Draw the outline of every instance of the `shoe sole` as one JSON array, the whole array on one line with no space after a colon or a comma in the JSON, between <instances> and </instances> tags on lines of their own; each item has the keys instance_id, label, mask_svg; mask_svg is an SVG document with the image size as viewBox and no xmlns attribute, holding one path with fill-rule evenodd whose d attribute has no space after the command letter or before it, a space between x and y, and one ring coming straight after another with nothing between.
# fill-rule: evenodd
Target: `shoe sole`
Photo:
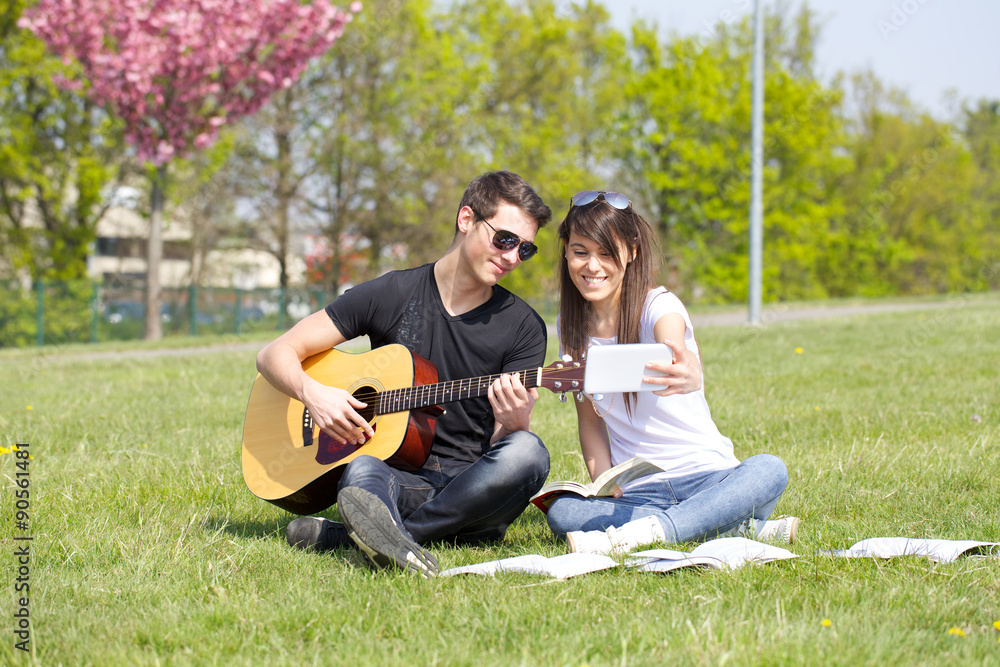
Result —
<instances>
[{"instance_id":1,"label":"shoe sole","mask_svg":"<svg viewBox=\"0 0 1000 667\"><path fill-rule=\"evenodd\" d=\"M797 534L797 530L800 520L796 517L783 516L776 519L768 521L769 524L772 521L776 522L785 521L786 525L780 533L765 536L757 535L756 539L773 542L778 541L791 544L795 542Z\"/></svg>"},{"instance_id":2,"label":"shoe sole","mask_svg":"<svg viewBox=\"0 0 1000 667\"><path fill-rule=\"evenodd\" d=\"M358 488L348 487L341 490L338 497L338 508L351 538L375 566L382 569L392 567L416 573L426 578L435 577L440 569L434 556L409 539L397 526L388 508L375 495Z\"/></svg>"},{"instance_id":3,"label":"shoe sole","mask_svg":"<svg viewBox=\"0 0 1000 667\"><path fill-rule=\"evenodd\" d=\"M788 543L790 544L795 542L796 538L797 530L799 523L799 519L794 517L790 518L790 524L788 532Z\"/></svg>"}]
</instances>

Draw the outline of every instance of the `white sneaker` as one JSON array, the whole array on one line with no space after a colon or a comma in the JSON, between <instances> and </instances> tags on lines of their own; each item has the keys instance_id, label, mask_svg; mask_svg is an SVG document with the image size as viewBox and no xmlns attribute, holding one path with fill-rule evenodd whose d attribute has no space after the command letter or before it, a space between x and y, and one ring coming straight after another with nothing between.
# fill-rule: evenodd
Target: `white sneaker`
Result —
<instances>
[{"instance_id":1,"label":"white sneaker","mask_svg":"<svg viewBox=\"0 0 1000 667\"><path fill-rule=\"evenodd\" d=\"M659 520L653 516L648 516L625 524L620 527L611 527L604 531L575 531L567 533L567 541L571 552L607 555L614 553L624 554L644 545L665 541L665 534Z\"/></svg>"},{"instance_id":2,"label":"white sneaker","mask_svg":"<svg viewBox=\"0 0 1000 667\"><path fill-rule=\"evenodd\" d=\"M791 516L787 516L772 520L766 521L755 537L759 540L780 541L791 543L795 541L799 519Z\"/></svg>"}]
</instances>

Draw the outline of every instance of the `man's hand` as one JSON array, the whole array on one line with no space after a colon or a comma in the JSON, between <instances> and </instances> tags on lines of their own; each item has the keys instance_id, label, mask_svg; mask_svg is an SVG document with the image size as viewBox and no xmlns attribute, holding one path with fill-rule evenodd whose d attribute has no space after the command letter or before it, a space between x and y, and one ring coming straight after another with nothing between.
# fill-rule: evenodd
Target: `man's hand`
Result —
<instances>
[{"instance_id":1,"label":"man's hand","mask_svg":"<svg viewBox=\"0 0 1000 667\"><path fill-rule=\"evenodd\" d=\"M374 428L356 411L367 407L366 403L358 400L345 390L312 381L303 386L303 402L309 410L315 424L328 435L340 442L359 445L374 437Z\"/></svg>"},{"instance_id":2,"label":"man's hand","mask_svg":"<svg viewBox=\"0 0 1000 667\"><path fill-rule=\"evenodd\" d=\"M492 407L497 425L491 443L510 433L523 430L530 430L530 420L532 411L538 396L537 392L534 388L530 389L525 388L517 374L502 374L490 387L488 391L488 397Z\"/></svg>"}]
</instances>

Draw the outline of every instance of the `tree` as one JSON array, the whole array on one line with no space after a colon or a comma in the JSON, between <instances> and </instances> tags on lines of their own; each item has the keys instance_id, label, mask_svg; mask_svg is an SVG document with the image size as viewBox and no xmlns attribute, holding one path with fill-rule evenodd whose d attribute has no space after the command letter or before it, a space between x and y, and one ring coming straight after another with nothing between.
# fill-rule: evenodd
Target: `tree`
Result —
<instances>
[{"instance_id":1,"label":"tree","mask_svg":"<svg viewBox=\"0 0 1000 667\"><path fill-rule=\"evenodd\" d=\"M456 143L468 154L481 155L488 169L509 168L523 176L552 208L554 223L539 233L537 243L552 252L543 252L504 279L504 284L520 294L535 296L553 293L557 253L556 226L569 205L569 198L579 189L608 189L608 175L613 173L625 101L621 90L629 74L625 38L611 26L609 12L593 1L574 3L562 9L550 0L511 3L506 0L467 0L458 3L445 24L447 32L461 40L460 49L468 63L463 85L464 94L455 112Z\"/></svg>"},{"instance_id":2,"label":"tree","mask_svg":"<svg viewBox=\"0 0 1000 667\"><path fill-rule=\"evenodd\" d=\"M639 205L649 211L663 245L667 285L691 299L728 302L746 301L750 156L750 96L749 75L753 34L748 20L733 25L721 24L710 37L676 37L663 44L652 26L636 25L632 45L635 70L625 87L629 110L621 161L630 169ZM764 263L764 300L825 297L820 258L829 240L830 221L842 213L843 203L834 186L847 164L839 153L845 141L839 113L840 91L822 86L812 71L812 48L818 29L807 7L790 21L779 12L766 15L767 51L765 68Z\"/></svg>"},{"instance_id":3,"label":"tree","mask_svg":"<svg viewBox=\"0 0 1000 667\"><path fill-rule=\"evenodd\" d=\"M162 214L168 164L172 157L211 145L220 127L257 110L275 90L290 88L310 59L326 51L341 34L351 15L322 0L307 5L294 0L249 0L238 3L218 0L42 0L22 17L17 25L33 30L54 52L68 61L75 58L89 82L88 95L93 102L106 106L126 124L125 139L137 149L139 159L148 163L152 182L150 235L148 241L146 338L161 338L159 314L159 261L162 254ZM360 3L354 2L350 10L360 12Z\"/></svg>"},{"instance_id":4,"label":"tree","mask_svg":"<svg viewBox=\"0 0 1000 667\"><path fill-rule=\"evenodd\" d=\"M22 10L22 2L7 3L0 17L0 138L0 246L2 250L0 277L6 278L20 274L33 280L74 280L86 277L86 258L95 235L96 224L108 206L108 193L122 177L121 126L90 101L81 89L60 89L55 81L64 80L73 70L45 51L43 43L30 33L14 26Z\"/></svg>"},{"instance_id":5,"label":"tree","mask_svg":"<svg viewBox=\"0 0 1000 667\"><path fill-rule=\"evenodd\" d=\"M974 289L1000 289L1000 232L997 227L1000 222L1000 100L980 99L964 108L964 134L977 170L977 177L973 186L974 216L969 216L984 229L973 242L977 252L969 271Z\"/></svg>"},{"instance_id":6,"label":"tree","mask_svg":"<svg viewBox=\"0 0 1000 667\"><path fill-rule=\"evenodd\" d=\"M330 251L329 270L323 282L330 293L336 295L345 283L372 278L393 264L399 241L405 241L408 264L430 261L453 236L456 204L465 186L480 168L476 157L463 152L460 141L463 97L467 96L468 65L463 56L461 38L441 27L442 17L428 0L376 0L315 73L315 100L329 112L318 117L309 134L310 154L317 169L303 188L310 210L318 217ZM367 260L360 275L352 271L349 250L364 250Z\"/></svg>"},{"instance_id":7,"label":"tree","mask_svg":"<svg viewBox=\"0 0 1000 667\"><path fill-rule=\"evenodd\" d=\"M510 168L534 183L559 216L575 186L596 182L592 175L608 162L620 96L615 86L602 85L625 60L625 39L611 28L607 12L593 2L569 9L567 17L559 16L554 3L457 2L442 6L423 0L374 0L329 54L304 74L290 96L277 96L248 125L250 132L239 153L262 238L253 240L283 256L292 226L317 225L327 240L313 245L324 252L310 260L310 280L320 280L334 296L347 284L370 278L403 260L409 265L433 260L453 237L456 205L469 180L489 169ZM546 253L505 279L510 287L530 297L544 294L554 258ZM541 234L540 241L545 246L555 234L552 227Z\"/></svg>"},{"instance_id":8,"label":"tree","mask_svg":"<svg viewBox=\"0 0 1000 667\"><path fill-rule=\"evenodd\" d=\"M849 153L852 165L837 187L853 202L837 225L839 241L827 254L841 276L836 296L938 293L973 288L978 267L986 260L993 234L987 216L976 215L981 203L974 192L978 182L977 164L958 128L923 113L900 91L888 88L869 73L857 73L847 83L856 115L851 119Z\"/></svg>"}]
</instances>

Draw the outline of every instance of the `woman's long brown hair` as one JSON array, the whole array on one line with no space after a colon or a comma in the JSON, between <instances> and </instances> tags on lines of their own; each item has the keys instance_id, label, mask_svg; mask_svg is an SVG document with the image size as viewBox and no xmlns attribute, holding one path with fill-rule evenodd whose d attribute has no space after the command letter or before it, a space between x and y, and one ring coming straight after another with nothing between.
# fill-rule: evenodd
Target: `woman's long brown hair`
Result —
<instances>
[{"instance_id":1,"label":"woman's long brown hair","mask_svg":"<svg viewBox=\"0 0 1000 667\"><path fill-rule=\"evenodd\" d=\"M560 333L563 352L578 360L583 358L589 343L588 304L574 284L568 270L567 246L571 232L590 239L611 256L619 269L625 268L618 305L617 341L622 344L638 342L641 323L641 312L648 292L655 287L659 258L655 235L648 222L635 212L631 204L624 210L615 209L600 198L589 204L571 207L557 230L562 243L560 265ZM625 398L627 411L630 416L636 399L635 393L626 393ZM621 248L626 250L625 257L632 259L622 268Z\"/></svg>"}]
</instances>

